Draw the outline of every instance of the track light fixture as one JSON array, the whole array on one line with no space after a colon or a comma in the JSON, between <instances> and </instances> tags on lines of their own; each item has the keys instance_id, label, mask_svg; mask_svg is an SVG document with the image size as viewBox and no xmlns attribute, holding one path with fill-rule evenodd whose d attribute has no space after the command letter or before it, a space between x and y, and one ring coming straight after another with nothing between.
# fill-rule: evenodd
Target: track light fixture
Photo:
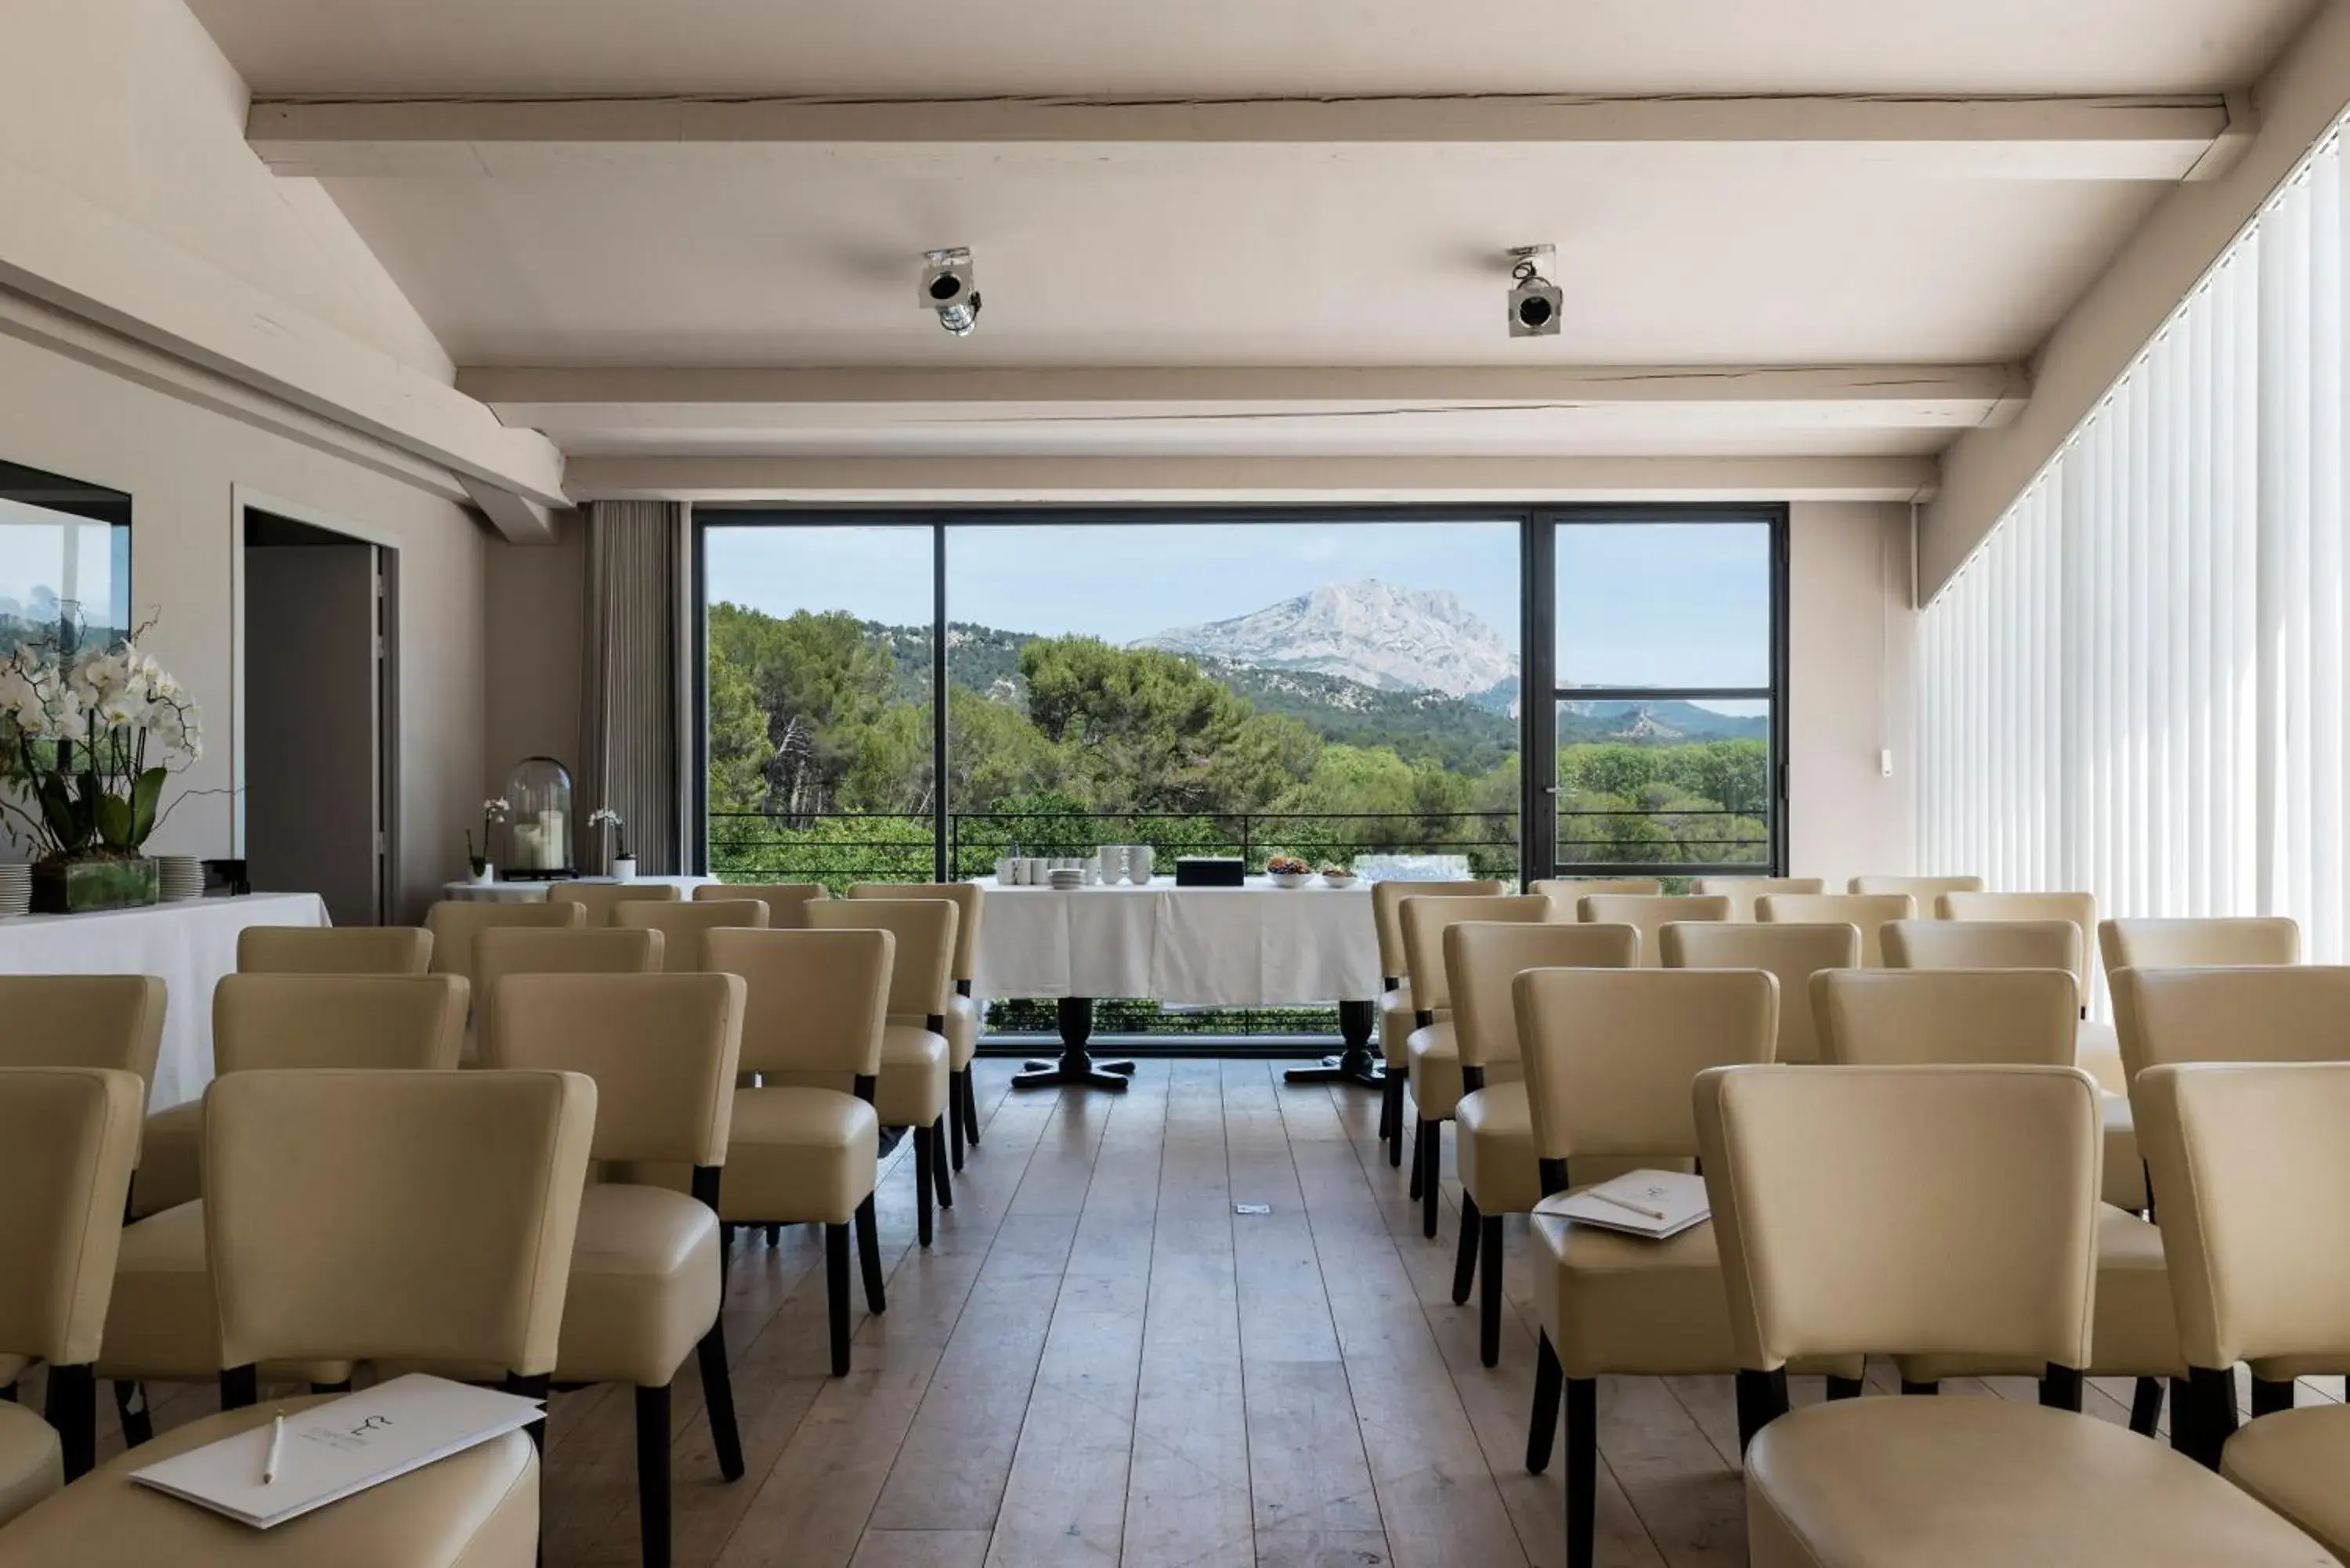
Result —
<instances>
[{"instance_id":1,"label":"track light fixture","mask_svg":"<svg viewBox=\"0 0 2350 1568\"><path fill-rule=\"evenodd\" d=\"M983 302L975 286L971 253L967 247L951 247L927 251L919 287L920 304L936 313L942 328L957 337L968 336L975 327Z\"/></svg>"},{"instance_id":2,"label":"track light fixture","mask_svg":"<svg viewBox=\"0 0 2350 1568\"><path fill-rule=\"evenodd\" d=\"M1512 272L1513 282L1509 293L1509 333L1512 337L1557 335L1559 331L1563 290L1544 276L1541 269L1553 259L1555 248L1548 244L1511 248L1508 254L1514 261Z\"/></svg>"}]
</instances>

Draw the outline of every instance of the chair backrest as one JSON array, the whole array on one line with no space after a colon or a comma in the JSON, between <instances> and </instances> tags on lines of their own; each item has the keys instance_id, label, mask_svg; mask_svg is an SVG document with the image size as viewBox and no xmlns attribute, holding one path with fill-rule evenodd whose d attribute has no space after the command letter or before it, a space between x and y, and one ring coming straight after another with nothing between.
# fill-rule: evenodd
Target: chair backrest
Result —
<instances>
[{"instance_id":1,"label":"chair backrest","mask_svg":"<svg viewBox=\"0 0 2350 1568\"><path fill-rule=\"evenodd\" d=\"M128 1071L140 1077L143 1093L151 1090L167 1002L166 982L159 977L140 975L0 975L0 1067L95 1067Z\"/></svg>"},{"instance_id":2,"label":"chair backrest","mask_svg":"<svg viewBox=\"0 0 2350 1568\"><path fill-rule=\"evenodd\" d=\"M203 1137L207 1258L217 1303L224 1368L288 1360L385 1359L497 1366L524 1377L552 1373L598 1104L595 1084L578 1074L537 1072L255 1071L216 1077L206 1093Z\"/></svg>"},{"instance_id":3,"label":"chair backrest","mask_svg":"<svg viewBox=\"0 0 2350 1568\"><path fill-rule=\"evenodd\" d=\"M1538 968L1628 968L1636 964L1640 945L1638 932L1628 926L1547 922L1457 922L1443 929L1441 942L1448 991L1452 1002L1459 1058L1463 1066L1482 1068L1520 1060L1513 982L1519 972Z\"/></svg>"},{"instance_id":4,"label":"chair backrest","mask_svg":"<svg viewBox=\"0 0 2350 1568\"><path fill-rule=\"evenodd\" d=\"M1975 919L1903 920L1887 923L1880 933L1885 966L1889 969L2062 969L2074 975L2085 993L2085 950L2081 928L2067 919L2004 920Z\"/></svg>"},{"instance_id":5,"label":"chair backrest","mask_svg":"<svg viewBox=\"0 0 2350 1568\"><path fill-rule=\"evenodd\" d=\"M548 893L548 903L578 903L585 911L585 924L592 929L612 926L614 910L631 902L677 902L681 898L679 888L674 884L651 882L612 883L582 881L567 881L551 884Z\"/></svg>"},{"instance_id":6,"label":"chair backrest","mask_svg":"<svg viewBox=\"0 0 2350 1568\"><path fill-rule=\"evenodd\" d=\"M951 977L958 983L975 980L976 953L985 903L983 888L974 881L923 884L853 884L847 890L848 899L943 898L952 902L957 909Z\"/></svg>"},{"instance_id":7,"label":"chair backrest","mask_svg":"<svg viewBox=\"0 0 2350 1568\"><path fill-rule=\"evenodd\" d=\"M2125 1071L2131 1083L2149 1066L2194 1063L2350 1061L2350 967L2262 965L2178 969L2122 969L2109 976L2116 1032Z\"/></svg>"},{"instance_id":8,"label":"chair backrest","mask_svg":"<svg viewBox=\"0 0 2350 1568\"><path fill-rule=\"evenodd\" d=\"M1877 970L1848 969L1820 972L1811 980L1823 1061L1840 1065L2071 1064L2076 1057L2079 983L2063 969Z\"/></svg>"},{"instance_id":9,"label":"chair backrest","mask_svg":"<svg viewBox=\"0 0 2350 1568\"><path fill-rule=\"evenodd\" d=\"M2089 979L2085 960L2099 929L2095 895L2085 892L1998 893L1958 891L1939 895L1931 912L1943 921L2012 923L2062 920L2074 924L2080 933L2081 961L2068 966L2084 982L2085 992ZM1921 899L1920 912L1927 912Z\"/></svg>"},{"instance_id":10,"label":"chair backrest","mask_svg":"<svg viewBox=\"0 0 2350 1568\"><path fill-rule=\"evenodd\" d=\"M1630 925L1639 932L1640 945L1638 962L1640 967L1662 968L1660 929L1669 923L1724 922L1731 918L1731 901L1724 896L1587 895L1577 902L1575 919L1587 922Z\"/></svg>"},{"instance_id":11,"label":"chair backrest","mask_svg":"<svg viewBox=\"0 0 2350 1568\"><path fill-rule=\"evenodd\" d=\"M517 974L503 983L492 1003L486 1067L568 1071L585 1075L598 1085L598 1107L591 1157L599 1161L680 1162L702 1168L723 1165L739 1064L747 987L733 974L691 974L558 976Z\"/></svg>"},{"instance_id":12,"label":"chair backrest","mask_svg":"<svg viewBox=\"0 0 2350 1568\"><path fill-rule=\"evenodd\" d=\"M746 986L740 1065L742 1071L838 1080L878 1077L895 950L895 935L884 929L764 930L720 928L704 934L705 956L713 970L740 976Z\"/></svg>"},{"instance_id":13,"label":"chair backrest","mask_svg":"<svg viewBox=\"0 0 2350 1568\"><path fill-rule=\"evenodd\" d=\"M1939 914L1939 898L1948 893L1978 893L1983 888L1982 877L1972 876L1951 876L1944 877L1855 877L1848 880L1847 894L1869 896L1908 895L1916 900L1918 918L1933 918Z\"/></svg>"},{"instance_id":14,"label":"chair backrest","mask_svg":"<svg viewBox=\"0 0 2350 1568\"><path fill-rule=\"evenodd\" d=\"M1661 931L1661 951L1664 967L1695 969L1744 968L1769 971L1779 982L1779 1018L1775 1062L1806 1064L1821 1061L1821 1050L1812 1000L1812 979L1819 971L1857 967L1862 944L1858 929L1848 924L1751 924L1741 922L1669 923Z\"/></svg>"},{"instance_id":15,"label":"chair backrest","mask_svg":"<svg viewBox=\"0 0 2350 1568\"><path fill-rule=\"evenodd\" d=\"M807 912L811 929L882 929L892 932L896 941L888 1009L891 1017L910 1022L943 1017L953 990L953 957L958 910L951 901L930 898L845 900L811 907Z\"/></svg>"},{"instance_id":16,"label":"chair backrest","mask_svg":"<svg viewBox=\"0 0 2350 1568\"><path fill-rule=\"evenodd\" d=\"M1756 918L1755 900L1763 896L1773 894L1822 894L1827 890L1824 877L1715 877L1696 878L1692 889L1696 894L1728 898L1731 904L1731 920L1752 923Z\"/></svg>"},{"instance_id":17,"label":"chair backrest","mask_svg":"<svg viewBox=\"0 0 2350 1568\"><path fill-rule=\"evenodd\" d=\"M492 929L580 929L585 923L585 907L573 903L511 903L467 900L445 900L433 904L428 911L426 925L432 937L432 972L458 974L473 981L476 997L484 994L474 966L474 945L479 933Z\"/></svg>"},{"instance_id":18,"label":"chair backrest","mask_svg":"<svg viewBox=\"0 0 2350 1568\"><path fill-rule=\"evenodd\" d=\"M1690 1089L1698 1074L1713 1066L1769 1062L1777 1036L1777 981L1768 971L1751 970L1541 970L1523 971L1513 981L1520 1046L1538 1159L1567 1159L1586 1156L1687 1159L1698 1152Z\"/></svg>"},{"instance_id":19,"label":"chair backrest","mask_svg":"<svg viewBox=\"0 0 2350 1568\"><path fill-rule=\"evenodd\" d=\"M1451 895L1427 898L1407 898L1400 908L1406 975L1411 987L1413 1007L1416 1012L1431 1013L1451 1008L1450 990L1443 960L1442 935L1448 926L1464 921L1521 923L1539 923L1552 919L1554 905L1541 896L1496 894L1479 896Z\"/></svg>"},{"instance_id":20,"label":"chair backrest","mask_svg":"<svg viewBox=\"0 0 2350 1568\"><path fill-rule=\"evenodd\" d=\"M663 968L664 939L659 931L639 929L562 929L493 928L476 935L473 961L473 994L477 1006L487 1007L499 982L508 975L525 973L659 973Z\"/></svg>"},{"instance_id":21,"label":"chair backrest","mask_svg":"<svg viewBox=\"0 0 2350 1568\"><path fill-rule=\"evenodd\" d=\"M2125 968L2162 969L2216 966L2292 965L2302 961L2300 930L2293 919L2280 918L2106 919L2097 931L2103 968L2109 973Z\"/></svg>"},{"instance_id":22,"label":"chair backrest","mask_svg":"<svg viewBox=\"0 0 2350 1568\"><path fill-rule=\"evenodd\" d=\"M762 900L746 898L661 902L630 902L615 907L612 923L621 929L646 929L661 932L663 970L670 973L697 972L708 969L703 954L705 932L719 928L767 929L770 910Z\"/></svg>"},{"instance_id":23,"label":"chair backrest","mask_svg":"<svg viewBox=\"0 0 2350 1568\"><path fill-rule=\"evenodd\" d=\"M1663 893L1662 882L1656 878L1550 878L1531 880L1526 891L1550 899L1555 908L1552 919L1561 921L1575 921L1579 901L1584 897L1608 896L1655 896Z\"/></svg>"},{"instance_id":24,"label":"chair backrest","mask_svg":"<svg viewBox=\"0 0 2350 1568\"><path fill-rule=\"evenodd\" d=\"M1392 981L1401 981L1408 973L1401 923L1401 903L1408 898L1489 897L1502 895L1505 886L1498 880L1418 881L1398 880L1375 883L1371 889L1371 904L1382 976Z\"/></svg>"},{"instance_id":25,"label":"chair backrest","mask_svg":"<svg viewBox=\"0 0 2350 1568\"><path fill-rule=\"evenodd\" d=\"M692 890L696 900L755 898L768 905L770 928L781 929L806 929L806 910L809 906L830 899L829 889L822 884L806 883L734 884L702 884Z\"/></svg>"},{"instance_id":26,"label":"chair backrest","mask_svg":"<svg viewBox=\"0 0 2350 1568\"><path fill-rule=\"evenodd\" d=\"M1913 919L1917 914L1915 899L1907 894L1886 895L1766 895L1757 899L1757 919L1763 923L1850 924L1860 932L1862 965L1875 968L1884 963L1880 930L1890 921Z\"/></svg>"},{"instance_id":27,"label":"chair backrest","mask_svg":"<svg viewBox=\"0 0 2350 1568\"><path fill-rule=\"evenodd\" d=\"M144 1086L135 1074L120 1068L0 1066L0 1355L42 1359L57 1366L85 1366L97 1360L109 1301L130 1179L140 1140Z\"/></svg>"},{"instance_id":28,"label":"chair backrest","mask_svg":"<svg viewBox=\"0 0 2350 1568\"><path fill-rule=\"evenodd\" d=\"M1742 1367L1772 1372L1794 1358L1866 1354L1965 1356L2020 1376L2087 1367L2098 1222L2101 1129L2095 1082L2075 1067L1994 1066L1731 1068L1701 1075L1695 1095L1700 1148Z\"/></svg>"},{"instance_id":29,"label":"chair backrest","mask_svg":"<svg viewBox=\"0 0 2350 1568\"><path fill-rule=\"evenodd\" d=\"M469 983L455 975L240 974L222 977L213 998L213 1033L215 1073L277 1069L329 1068L449 1070L459 1065L469 1004Z\"/></svg>"},{"instance_id":30,"label":"chair backrest","mask_svg":"<svg viewBox=\"0 0 2350 1568\"><path fill-rule=\"evenodd\" d=\"M2250 1360L2257 1376L2272 1376L2261 1361L2286 1357L2306 1370L2350 1367L2350 1251L2312 1225L2350 1209L2350 1151L2341 1134L2350 1120L2350 1063L2171 1065L2148 1068L2131 1090L2137 1139L2151 1175L2184 1356L2190 1366L2226 1370Z\"/></svg>"},{"instance_id":31,"label":"chair backrest","mask_svg":"<svg viewBox=\"0 0 2350 1568\"><path fill-rule=\"evenodd\" d=\"M240 930L237 946L237 971L242 973L421 975L430 972L433 939L432 931L418 927L291 927L255 926Z\"/></svg>"}]
</instances>

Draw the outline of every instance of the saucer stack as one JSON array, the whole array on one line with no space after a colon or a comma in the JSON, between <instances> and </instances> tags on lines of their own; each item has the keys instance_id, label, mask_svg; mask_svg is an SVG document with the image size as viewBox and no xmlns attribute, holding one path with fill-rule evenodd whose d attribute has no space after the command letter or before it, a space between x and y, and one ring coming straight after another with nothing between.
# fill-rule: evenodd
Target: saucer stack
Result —
<instances>
[{"instance_id":1,"label":"saucer stack","mask_svg":"<svg viewBox=\"0 0 2350 1568\"><path fill-rule=\"evenodd\" d=\"M1081 887L1084 881L1084 872L1082 867L1057 867L1048 871L1049 886L1055 890L1074 890Z\"/></svg>"},{"instance_id":2,"label":"saucer stack","mask_svg":"<svg viewBox=\"0 0 2350 1568\"><path fill-rule=\"evenodd\" d=\"M191 856L158 857L159 896L163 902L195 900L203 896L204 881L200 858Z\"/></svg>"},{"instance_id":3,"label":"saucer stack","mask_svg":"<svg viewBox=\"0 0 2350 1568\"><path fill-rule=\"evenodd\" d=\"M23 863L0 864L0 918L22 915L29 910L31 897L30 865Z\"/></svg>"}]
</instances>

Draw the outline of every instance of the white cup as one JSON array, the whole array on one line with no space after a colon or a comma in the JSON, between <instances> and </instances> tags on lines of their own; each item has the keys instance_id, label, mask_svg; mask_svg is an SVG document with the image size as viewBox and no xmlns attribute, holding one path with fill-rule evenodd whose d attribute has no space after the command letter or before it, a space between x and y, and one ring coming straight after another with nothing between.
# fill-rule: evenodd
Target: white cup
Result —
<instances>
[{"instance_id":1,"label":"white cup","mask_svg":"<svg viewBox=\"0 0 2350 1568\"><path fill-rule=\"evenodd\" d=\"M1155 854L1153 846L1147 845L1128 846L1126 857L1128 879L1134 886L1147 886L1151 880Z\"/></svg>"},{"instance_id":2,"label":"white cup","mask_svg":"<svg viewBox=\"0 0 2350 1568\"><path fill-rule=\"evenodd\" d=\"M1125 873L1128 852L1124 846L1105 845L1097 849L1096 868L1102 884L1113 884L1122 879Z\"/></svg>"},{"instance_id":3,"label":"white cup","mask_svg":"<svg viewBox=\"0 0 2350 1568\"><path fill-rule=\"evenodd\" d=\"M1018 862L1014 858L1007 857L999 858L995 863L994 871L997 883L1001 886L1013 886L1018 883Z\"/></svg>"},{"instance_id":4,"label":"white cup","mask_svg":"<svg viewBox=\"0 0 2350 1568\"><path fill-rule=\"evenodd\" d=\"M1021 880L1024 885L1041 885L1046 882L1046 863L1043 858L1031 857L1023 859Z\"/></svg>"}]
</instances>

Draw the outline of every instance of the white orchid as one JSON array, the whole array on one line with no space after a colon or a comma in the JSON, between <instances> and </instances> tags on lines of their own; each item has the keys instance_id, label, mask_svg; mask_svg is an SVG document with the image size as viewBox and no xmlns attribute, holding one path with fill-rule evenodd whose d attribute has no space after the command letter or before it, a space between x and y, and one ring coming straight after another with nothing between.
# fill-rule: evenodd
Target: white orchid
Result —
<instances>
[{"instance_id":1,"label":"white orchid","mask_svg":"<svg viewBox=\"0 0 2350 1568\"><path fill-rule=\"evenodd\" d=\"M0 654L0 816L26 831L35 846L52 856L136 853L160 819L158 805L166 774L202 758L201 716L181 685L153 659L127 641L108 648L74 651L54 645L26 644Z\"/></svg>"},{"instance_id":2,"label":"white orchid","mask_svg":"<svg viewBox=\"0 0 2350 1568\"><path fill-rule=\"evenodd\" d=\"M482 809L485 822L504 821L512 809L508 801L504 797L494 797L484 802Z\"/></svg>"}]
</instances>

